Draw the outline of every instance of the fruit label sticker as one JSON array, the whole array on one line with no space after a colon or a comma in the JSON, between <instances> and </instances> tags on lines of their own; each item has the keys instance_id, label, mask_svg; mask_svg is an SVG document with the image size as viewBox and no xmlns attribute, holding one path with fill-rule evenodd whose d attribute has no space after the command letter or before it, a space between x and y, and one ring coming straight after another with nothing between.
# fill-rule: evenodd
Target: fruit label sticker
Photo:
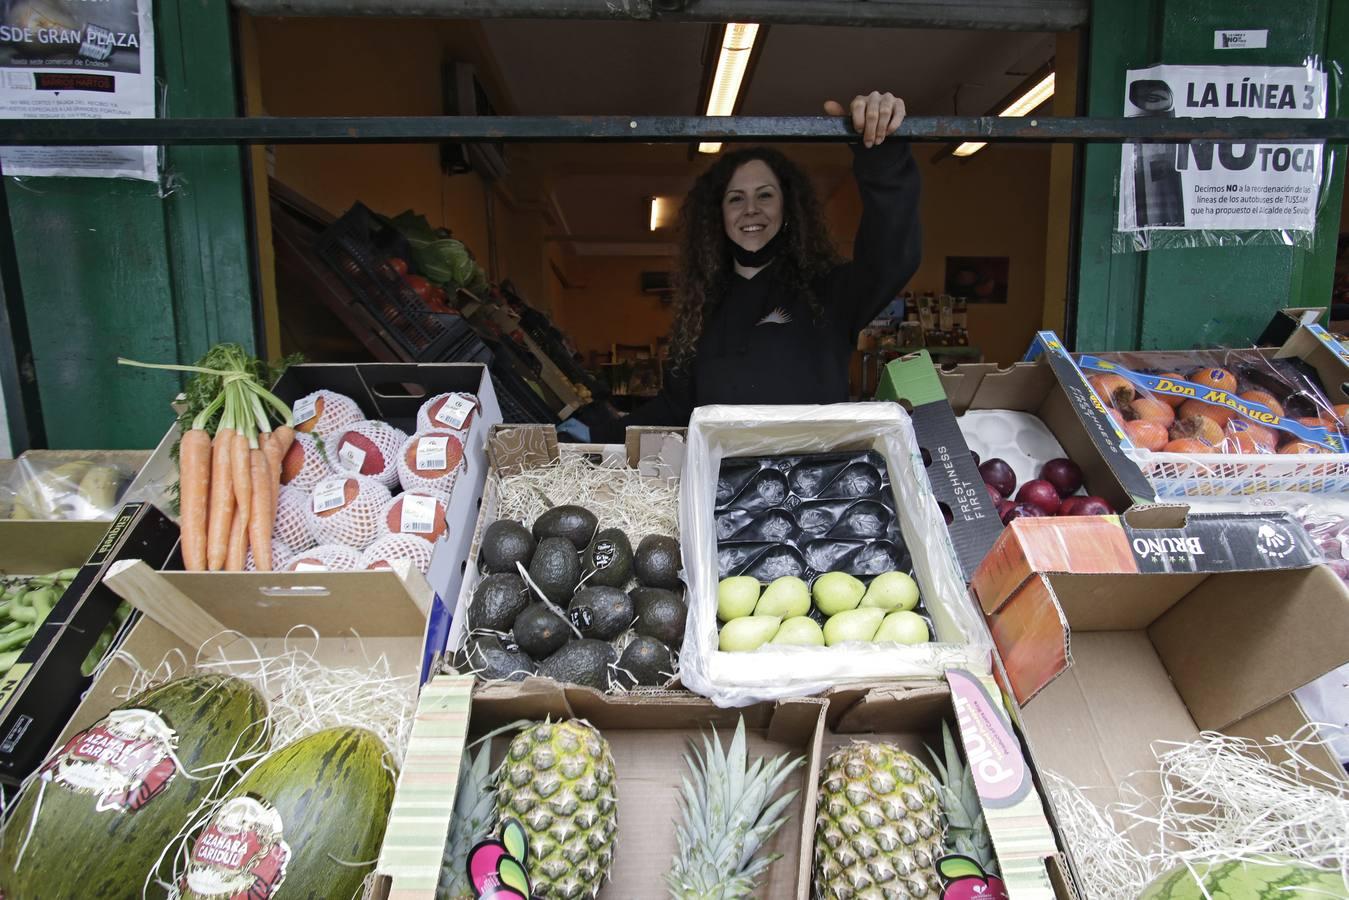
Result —
<instances>
[{"instance_id":1,"label":"fruit label sticker","mask_svg":"<svg viewBox=\"0 0 1349 900\"><path fill-rule=\"evenodd\" d=\"M312 509L316 514L340 508L345 504L346 478L335 478L322 481L316 486L312 495Z\"/></svg>"},{"instance_id":2,"label":"fruit label sticker","mask_svg":"<svg viewBox=\"0 0 1349 900\"><path fill-rule=\"evenodd\" d=\"M400 533L430 534L434 532L436 512L436 501L434 497L410 494L403 494L400 522Z\"/></svg>"},{"instance_id":3,"label":"fruit label sticker","mask_svg":"<svg viewBox=\"0 0 1349 900\"><path fill-rule=\"evenodd\" d=\"M295 403L293 409L293 424L297 426L309 421L314 418L317 412L316 405L318 399L316 395L311 395L302 398Z\"/></svg>"},{"instance_id":4,"label":"fruit label sticker","mask_svg":"<svg viewBox=\"0 0 1349 900\"><path fill-rule=\"evenodd\" d=\"M177 735L155 712L141 709L118 709L109 713L106 719L73 737L42 766L40 778L77 793L97 795L96 810L135 811L167 788L178 770L171 754L177 743Z\"/></svg>"},{"instance_id":5,"label":"fruit label sticker","mask_svg":"<svg viewBox=\"0 0 1349 900\"><path fill-rule=\"evenodd\" d=\"M616 555L616 548L614 543L609 540L602 540L596 543L592 553L592 557L594 565L597 570L605 569L613 563Z\"/></svg>"},{"instance_id":6,"label":"fruit label sticker","mask_svg":"<svg viewBox=\"0 0 1349 900\"><path fill-rule=\"evenodd\" d=\"M274 897L284 881L291 851L283 836L283 823L279 813L267 803L249 796L235 797L223 804L195 842L187 871L179 885L179 889L206 900L268 900Z\"/></svg>"},{"instance_id":7,"label":"fruit label sticker","mask_svg":"<svg viewBox=\"0 0 1349 900\"><path fill-rule=\"evenodd\" d=\"M465 863L465 873L474 898L485 900L527 900L534 897L528 871L529 847L522 825L515 819L506 819L502 826L500 839L492 838L481 841L472 848Z\"/></svg>"},{"instance_id":8,"label":"fruit label sticker","mask_svg":"<svg viewBox=\"0 0 1349 900\"><path fill-rule=\"evenodd\" d=\"M961 740L980 800L988 808L1008 808L1014 806L1027 796L1030 790L1030 775L1019 744L1011 731L1010 725L978 680L970 673L955 669L947 671L946 675L952 694Z\"/></svg>"},{"instance_id":9,"label":"fruit label sticker","mask_svg":"<svg viewBox=\"0 0 1349 900\"><path fill-rule=\"evenodd\" d=\"M340 447L338 455L345 468L360 473L367 455L365 451L351 443L345 443Z\"/></svg>"},{"instance_id":10,"label":"fruit label sticker","mask_svg":"<svg viewBox=\"0 0 1349 900\"><path fill-rule=\"evenodd\" d=\"M466 395L456 394L447 399L435 415L435 421L448 427L456 429L462 429L476 405L472 398Z\"/></svg>"},{"instance_id":11,"label":"fruit label sticker","mask_svg":"<svg viewBox=\"0 0 1349 900\"><path fill-rule=\"evenodd\" d=\"M573 626L583 632L587 632L592 625L593 619L593 613L591 609L587 607L578 607L569 610L567 614L569 619Z\"/></svg>"},{"instance_id":12,"label":"fruit label sticker","mask_svg":"<svg viewBox=\"0 0 1349 900\"><path fill-rule=\"evenodd\" d=\"M292 571L298 573L325 573L329 571L328 567L321 564L301 561L294 564Z\"/></svg>"},{"instance_id":13,"label":"fruit label sticker","mask_svg":"<svg viewBox=\"0 0 1349 900\"><path fill-rule=\"evenodd\" d=\"M448 436L440 435L433 435L420 438L417 443L416 460L416 467L420 470L446 470L448 466L447 458Z\"/></svg>"}]
</instances>

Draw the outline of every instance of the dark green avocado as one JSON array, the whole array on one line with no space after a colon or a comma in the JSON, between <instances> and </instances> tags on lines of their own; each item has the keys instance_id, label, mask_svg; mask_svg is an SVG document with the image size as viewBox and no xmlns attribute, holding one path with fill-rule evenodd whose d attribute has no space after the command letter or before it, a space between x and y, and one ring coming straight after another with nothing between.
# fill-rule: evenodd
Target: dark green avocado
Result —
<instances>
[{"instance_id":1,"label":"dark green avocado","mask_svg":"<svg viewBox=\"0 0 1349 900\"><path fill-rule=\"evenodd\" d=\"M535 673L536 663L521 649L511 644L504 644L498 636L492 633L471 637L463 647L461 671L471 672L484 680L522 681L526 677Z\"/></svg>"},{"instance_id":2,"label":"dark green avocado","mask_svg":"<svg viewBox=\"0 0 1349 900\"><path fill-rule=\"evenodd\" d=\"M600 586L592 587L588 585L577 591L568 608L568 618L584 637L610 641L632 625L634 618L634 604L628 594L618 588Z\"/></svg>"},{"instance_id":3,"label":"dark green avocado","mask_svg":"<svg viewBox=\"0 0 1349 900\"><path fill-rule=\"evenodd\" d=\"M687 608L683 600L672 591L659 588L638 587L629 592L634 602L634 609L637 619L635 629L637 634L652 637L675 649L682 646L687 616Z\"/></svg>"},{"instance_id":4,"label":"dark green avocado","mask_svg":"<svg viewBox=\"0 0 1349 900\"><path fill-rule=\"evenodd\" d=\"M486 527L479 550L479 558L485 570L489 573L517 572L516 563L528 566L538 544L532 533L519 522L511 520L499 520Z\"/></svg>"},{"instance_id":5,"label":"dark green avocado","mask_svg":"<svg viewBox=\"0 0 1349 900\"><path fill-rule=\"evenodd\" d=\"M594 639L580 639L569 642L538 665L537 674L561 682L588 686L602 691L608 689L610 678L609 667L617 660L617 653L608 642Z\"/></svg>"},{"instance_id":6,"label":"dark green avocado","mask_svg":"<svg viewBox=\"0 0 1349 900\"><path fill-rule=\"evenodd\" d=\"M664 685L674 674L674 659L670 648L660 641L652 637L640 636L633 639L624 650L617 663L616 681L624 687Z\"/></svg>"},{"instance_id":7,"label":"dark green avocado","mask_svg":"<svg viewBox=\"0 0 1349 900\"><path fill-rule=\"evenodd\" d=\"M523 579L518 574L498 573L484 577L473 592L472 601L467 612L469 631L487 630L501 632L509 631L516 617L529 603L531 598Z\"/></svg>"},{"instance_id":8,"label":"dark green avocado","mask_svg":"<svg viewBox=\"0 0 1349 900\"><path fill-rule=\"evenodd\" d=\"M679 588L680 550L678 541L668 536L649 535L640 542L635 554L634 567L637 578L645 586L675 590Z\"/></svg>"},{"instance_id":9,"label":"dark green avocado","mask_svg":"<svg viewBox=\"0 0 1349 900\"><path fill-rule=\"evenodd\" d=\"M533 526L533 535L540 542L549 537L564 537L573 544L576 551L582 551L589 545L597 530L598 520L594 513L583 507L574 505L562 505L548 510L537 518Z\"/></svg>"},{"instance_id":10,"label":"dark green avocado","mask_svg":"<svg viewBox=\"0 0 1349 900\"><path fill-rule=\"evenodd\" d=\"M576 548L564 537L547 537L540 541L528 570L531 578L547 598L560 605L566 605L570 600L580 580L580 565Z\"/></svg>"},{"instance_id":11,"label":"dark green avocado","mask_svg":"<svg viewBox=\"0 0 1349 900\"><path fill-rule=\"evenodd\" d=\"M529 606L516 617L512 631L512 636L519 647L535 659L544 659L562 647L574 634L565 620L542 602L536 602Z\"/></svg>"},{"instance_id":12,"label":"dark green avocado","mask_svg":"<svg viewBox=\"0 0 1349 900\"><path fill-rule=\"evenodd\" d=\"M586 584L619 588L625 587L632 576L633 564L633 552L629 539L621 529L609 528L598 532L583 556L583 569L586 574Z\"/></svg>"}]
</instances>

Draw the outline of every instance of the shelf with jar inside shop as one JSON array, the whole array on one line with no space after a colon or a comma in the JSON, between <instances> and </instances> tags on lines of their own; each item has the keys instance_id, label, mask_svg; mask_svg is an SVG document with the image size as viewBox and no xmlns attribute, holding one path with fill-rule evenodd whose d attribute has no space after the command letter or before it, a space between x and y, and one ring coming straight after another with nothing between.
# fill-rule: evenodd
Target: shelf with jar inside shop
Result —
<instances>
[{"instance_id":1,"label":"shelf with jar inside shop","mask_svg":"<svg viewBox=\"0 0 1349 900\"><path fill-rule=\"evenodd\" d=\"M930 291L917 295L907 290L885 308L859 335L857 350L859 358L859 396L872 396L881 370L890 360L926 349L937 364L948 363L979 362L983 360L982 350L969 344L967 301L944 294L938 295Z\"/></svg>"}]
</instances>

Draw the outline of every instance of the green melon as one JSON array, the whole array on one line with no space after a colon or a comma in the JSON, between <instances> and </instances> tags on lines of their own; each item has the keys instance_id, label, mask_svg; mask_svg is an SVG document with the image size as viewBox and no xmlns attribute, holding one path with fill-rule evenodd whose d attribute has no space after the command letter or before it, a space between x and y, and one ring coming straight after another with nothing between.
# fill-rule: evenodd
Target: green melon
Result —
<instances>
[{"instance_id":1,"label":"green melon","mask_svg":"<svg viewBox=\"0 0 1349 900\"><path fill-rule=\"evenodd\" d=\"M1234 861L1206 867L1197 867L1208 897L1203 893L1195 876L1184 866L1171 870L1158 878L1140 895L1139 900L1329 900L1333 898L1349 898L1349 888L1339 873L1307 865L1285 858L1272 858L1264 862L1248 862Z\"/></svg>"},{"instance_id":2,"label":"green melon","mask_svg":"<svg viewBox=\"0 0 1349 900\"><path fill-rule=\"evenodd\" d=\"M266 751L269 738L266 703L254 688L239 679L218 674L183 678L138 695L69 741L43 764L42 775L24 790L5 825L0 857L0 891L11 900L30 898L138 898L155 862L212 790L215 765L249 751ZM202 773L199 781L184 777L166 751L169 747L188 773ZM240 772L227 770L220 790L231 788Z\"/></svg>"},{"instance_id":3,"label":"green melon","mask_svg":"<svg viewBox=\"0 0 1349 900\"><path fill-rule=\"evenodd\" d=\"M360 895L362 882L374 867L394 795L395 779L383 742L369 730L337 726L305 736L272 753L241 778L195 838L185 876L179 882L182 900L205 900L233 896L275 897L279 900L344 900Z\"/></svg>"}]
</instances>

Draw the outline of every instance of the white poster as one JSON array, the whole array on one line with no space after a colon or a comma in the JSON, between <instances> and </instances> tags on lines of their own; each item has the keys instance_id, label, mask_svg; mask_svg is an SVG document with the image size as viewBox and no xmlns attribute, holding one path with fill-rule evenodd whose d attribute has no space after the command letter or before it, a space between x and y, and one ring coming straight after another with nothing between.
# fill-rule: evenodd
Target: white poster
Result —
<instances>
[{"instance_id":1,"label":"white poster","mask_svg":"<svg viewBox=\"0 0 1349 900\"><path fill-rule=\"evenodd\" d=\"M151 0L0 0L0 118L153 118L155 114L155 70ZM5 175L115 177L157 180L157 147L7 147L0 152Z\"/></svg>"},{"instance_id":2,"label":"white poster","mask_svg":"<svg viewBox=\"0 0 1349 900\"><path fill-rule=\"evenodd\" d=\"M1128 232L1155 230L1249 230L1314 231L1324 151L1320 144L1242 143L1195 141L1182 144L1124 144L1122 150L1119 231ZM1327 105L1326 74L1312 67L1212 66L1158 66L1127 72L1125 117L1325 118Z\"/></svg>"}]
</instances>

